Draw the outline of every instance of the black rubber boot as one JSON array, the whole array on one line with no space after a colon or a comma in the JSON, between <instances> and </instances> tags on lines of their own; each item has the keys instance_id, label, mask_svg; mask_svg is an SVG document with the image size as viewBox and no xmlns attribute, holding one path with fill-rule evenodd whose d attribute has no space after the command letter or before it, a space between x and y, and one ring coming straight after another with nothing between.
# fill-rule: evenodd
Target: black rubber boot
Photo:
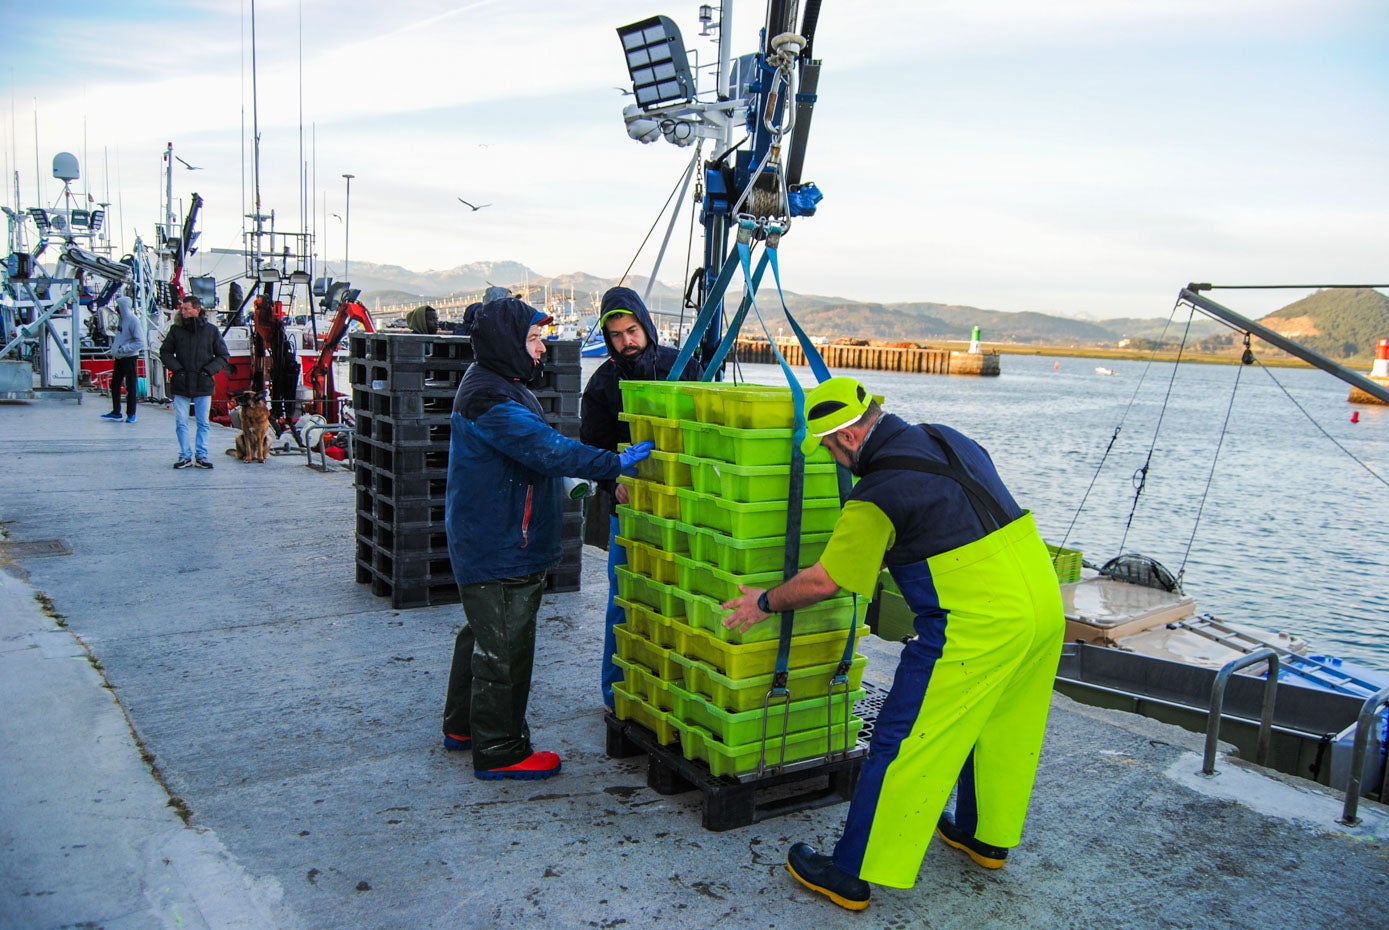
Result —
<instances>
[{"instance_id":1,"label":"black rubber boot","mask_svg":"<svg viewBox=\"0 0 1389 930\"><path fill-rule=\"evenodd\" d=\"M943 813L938 823L937 833L947 844L966 853L975 862L984 868L998 869L1004 866L1008 852L1006 848L992 846L981 842L955 825L952 814Z\"/></svg>"},{"instance_id":2,"label":"black rubber boot","mask_svg":"<svg viewBox=\"0 0 1389 930\"><path fill-rule=\"evenodd\" d=\"M817 853L812 847L804 843L797 843L790 848L787 858L787 868L796 880L808 888L826 896L837 905L852 910L863 910L869 905L870 889L868 883L839 869L828 856Z\"/></svg>"}]
</instances>

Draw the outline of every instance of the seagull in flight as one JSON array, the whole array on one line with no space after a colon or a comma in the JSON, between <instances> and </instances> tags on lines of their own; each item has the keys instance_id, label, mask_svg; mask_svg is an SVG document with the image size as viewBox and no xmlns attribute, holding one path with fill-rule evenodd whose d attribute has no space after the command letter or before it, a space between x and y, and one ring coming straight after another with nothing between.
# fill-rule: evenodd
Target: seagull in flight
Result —
<instances>
[{"instance_id":1,"label":"seagull in flight","mask_svg":"<svg viewBox=\"0 0 1389 930\"><path fill-rule=\"evenodd\" d=\"M180 157L175 154L175 159L179 162L186 168L189 170L202 170L200 166L193 166Z\"/></svg>"},{"instance_id":2,"label":"seagull in flight","mask_svg":"<svg viewBox=\"0 0 1389 930\"><path fill-rule=\"evenodd\" d=\"M475 212L485 207L491 206L490 203L478 205L475 205L467 201L460 197L458 197L459 202L471 208L472 211Z\"/></svg>"},{"instance_id":3,"label":"seagull in flight","mask_svg":"<svg viewBox=\"0 0 1389 930\"><path fill-rule=\"evenodd\" d=\"M340 223L342 221L342 217L338 214L334 213L330 214L335 218L339 219Z\"/></svg>"}]
</instances>

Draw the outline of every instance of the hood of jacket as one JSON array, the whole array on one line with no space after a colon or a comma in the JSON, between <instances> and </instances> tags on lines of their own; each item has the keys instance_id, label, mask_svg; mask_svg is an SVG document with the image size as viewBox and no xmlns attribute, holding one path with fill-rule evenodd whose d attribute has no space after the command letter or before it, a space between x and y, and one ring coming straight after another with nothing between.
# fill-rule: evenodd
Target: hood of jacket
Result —
<instances>
[{"instance_id":1,"label":"hood of jacket","mask_svg":"<svg viewBox=\"0 0 1389 930\"><path fill-rule=\"evenodd\" d=\"M646 333L648 344L646 349L634 358L624 356L614 348L605 326L600 325L610 358L621 373L622 379L641 380L651 380L655 354L653 350L658 346L657 331L649 311L637 293L630 288L618 286L610 289L603 295L600 312L600 320L612 311L621 311L633 315Z\"/></svg>"},{"instance_id":2,"label":"hood of jacket","mask_svg":"<svg viewBox=\"0 0 1389 930\"><path fill-rule=\"evenodd\" d=\"M119 319L119 326L124 327L129 326L133 327L138 325L138 321L134 315L132 302L130 298L125 296L116 297L115 303L118 311Z\"/></svg>"},{"instance_id":3,"label":"hood of jacket","mask_svg":"<svg viewBox=\"0 0 1389 930\"><path fill-rule=\"evenodd\" d=\"M551 318L517 298L505 298L484 304L477 310L471 335L474 357L478 364L509 379L525 382L535 377L540 371L540 363L533 359L525 347L530 326L547 322Z\"/></svg>"}]
</instances>

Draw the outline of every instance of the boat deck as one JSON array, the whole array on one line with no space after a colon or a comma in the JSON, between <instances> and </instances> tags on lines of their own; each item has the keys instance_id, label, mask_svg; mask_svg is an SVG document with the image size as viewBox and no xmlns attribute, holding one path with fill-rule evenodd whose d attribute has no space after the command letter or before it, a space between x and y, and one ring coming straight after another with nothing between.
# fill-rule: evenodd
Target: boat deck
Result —
<instances>
[{"instance_id":1,"label":"boat deck","mask_svg":"<svg viewBox=\"0 0 1389 930\"><path fill-rule=\"evenodd\" d=\"M459 606L396 610L353 580L354 496L351 472L310 469L299 456L246 466L223 454L234 434L212 428L213 470L171 470L176 451L170 412L145 404L135 425L101 421L107 400L90 394L75 400L0 403L0 456L7 482L0 510L0 797L0 927L194 928L743 927L1261 927L1285 925L1292 914L1336 927L1382 926L1389 881L1389 813L1363 800L1359 827L1339 827L1340 795L1221 757L1214 779L1199 776L1201 736L1139 717L1080 705L1056 694L1027 831L1003 870L987 873L944 844L931 845L915 890L874 887L870 910L852 915L800 887L784 871L785 849L799 839L826 849L839 834L844 805L788 814L722 833L702 829L699 793L662 796L647 786L644 758L609 759L597 686L605 583L601 552L586 549L581 591L544 598L530 717L538 745L562 753L565 771L547 782L494 783L473 779L468 754L442 750L438 724ZM895 667L895 645L868 639L868 680L885 688Z\"/></svg>"}]
</instances>

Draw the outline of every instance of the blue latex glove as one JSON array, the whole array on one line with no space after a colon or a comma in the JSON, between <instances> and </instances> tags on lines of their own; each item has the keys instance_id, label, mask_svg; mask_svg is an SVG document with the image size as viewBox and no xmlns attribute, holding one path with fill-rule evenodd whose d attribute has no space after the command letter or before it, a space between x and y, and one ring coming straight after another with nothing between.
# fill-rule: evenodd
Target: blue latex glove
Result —
<instances>
[{"instance_id":1,"label":"blue latex glove","mask_svg":"<svg viewBox=\"0 0 1389 930\"><path fill-rule=\"evenodd\" d=\"M654 442L645 441L631 445L619 454L623 475L633 476L637 475L636 463L648 458L654 449Z\"/></svg>"}]
</instances>

